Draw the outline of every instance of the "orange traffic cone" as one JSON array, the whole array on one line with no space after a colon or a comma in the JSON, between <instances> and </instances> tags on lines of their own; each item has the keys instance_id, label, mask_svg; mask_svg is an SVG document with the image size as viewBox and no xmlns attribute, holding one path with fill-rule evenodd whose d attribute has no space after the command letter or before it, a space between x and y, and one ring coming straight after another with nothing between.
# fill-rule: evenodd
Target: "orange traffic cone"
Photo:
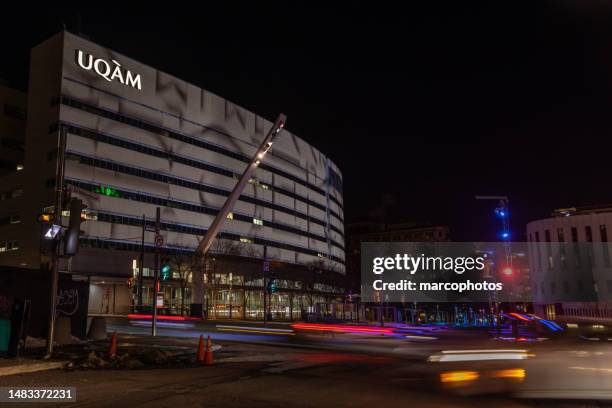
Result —
<instances>
[{"instance_id":1,"label":"orange traffic cone","mask_svg":"<svg viewBox=\"0 0 612 408\"><path fill-rule=\"evenodd\" d=\"M202 334L199 339L198 351L197 352L196 360L198 363L205 364L205 358L204 339Z\"/></svg>"},{"instance_id":2,"label":"orange traffic cone","mask_svg":"<svg viewBox=\"0 0 612 408\"><path fill-rule=\"evenodd\" d=\"M117 353L117 333L116 331L112 333L111 341L109 347L108 353L108 357L111 358L115 357Z\"/></svg>"},{"instance_id":3,"label":"orange traffic cone","mask_svg":"<svg viewBox=\"0 0 612 408\"><path fill-rule=\"evenodd\" d=\"M212 342L210 336L208 336L207 339L206 351L204 359L204 365L211 365L214 363L212 347Z\"/></svg>"}]
</instances>

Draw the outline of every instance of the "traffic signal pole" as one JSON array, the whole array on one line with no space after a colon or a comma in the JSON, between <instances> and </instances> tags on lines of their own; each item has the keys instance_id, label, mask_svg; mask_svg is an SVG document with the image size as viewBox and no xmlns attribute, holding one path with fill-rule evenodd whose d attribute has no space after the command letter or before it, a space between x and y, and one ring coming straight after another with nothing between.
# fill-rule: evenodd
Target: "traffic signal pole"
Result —
<instances>
[{"instance_id":1,"label":"traffic signal pole","mask_svg":"<svg viewBox=\"0 0 612 408\"><path fill-rule=\"evenodd\" d=\"M43 359L51 358L53 351L53 343L55 328L56 312L57 294L59 274L59 260L61 239L61 231L53 241L52 254L51 287L47 337L46 344L46 354ZM66 128L60 124L57 148L58 153L56 167L55 199L54 210L54 222L61 226L62 222L62 208L64 189L65 156L66 136Z\"/></svg>"},{"instance_id":2,"label":"traffic signal pole","mask_svg":"<svg viewBox=\"0 0 612 408\"><path fill-rule=\"evenodd\" d=\"M268 291L267 282L267 278L266 273L268 268L266 267L267 255L267 247L268 246L264 245L264 253L263 258L264 256L263 275L263 320L264 328L267 324L267 317L268 313L267 306L267 302L266 300Z\"/></svg>"},{"instance_id":3,"label":"traffic signal pole","mask_svg":"<svg viewBox=\"0 0 612 408\"><path fill-rule=\"evenodd\" d=\"M159 273L160 260L159 253L159 248L156 244L155 253L154 273L153 288L153 300L152 323L151 327L152 329L152 336L156 336L156 330L157 308L157 304ZM156 214L155 235L156 237L159 235L160 227L160 207L156 207Z\"/></svg>"},{"instance_id":4,"label":"traffic signal pole","mask_svg":"<svg viewBox=\"0 0 612 408\"><path fill-rule=\"evenodd\" d=\"M143 311L142 310L143 293L143 266L144 268L145 233L146 221L145 214L143 214L142 221L141 246L140 256L139 263L139 267L137 283L137 307L139 312Z\"/></svg>"}]
</instances>

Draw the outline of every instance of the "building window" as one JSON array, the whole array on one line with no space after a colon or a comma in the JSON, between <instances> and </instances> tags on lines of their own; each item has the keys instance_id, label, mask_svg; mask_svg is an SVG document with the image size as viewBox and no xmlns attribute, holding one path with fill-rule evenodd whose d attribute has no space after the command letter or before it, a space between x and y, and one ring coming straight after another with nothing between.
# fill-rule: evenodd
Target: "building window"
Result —
<instances>
[{"instance_id":1,"label":"building window","mask_svg":"<svg viewBox=\"0 0 612 408\"><path fill-rule=\"evenodd\" d=\"M21 222L22 221L21 216L17 215L14 215L10 217L10 224L16 224Z\"/></svg>"},{"instance_id":2,"label":"building window","mask_svg":"<svg viewBox=\"0 0 612 408\"><path fill-rule=\"evenodd\" d=\"M253 218L253 224L261 226L263 226L263 220L255 218Z\"/></svg>"},{"instance_id":3,"label":"building window","mask_svg":"<svg viewBox=\"0 0 612 408\"><path fill-rule=\"evenodd\" d=\"M233 212L229 212L226 218L231 220L235 219L234 218Z\"/></svg>"},{"instance_id":4,"label":"building window","mask_svg":"<svg viewBox=\"0 0 612 408\"><path fill-rule=\"evenodd\" d=\"M593 239L591 226L585 226L585 233L587 244L588 261L590 267L594 267L595 265L595 260L593 252L593 247L592 245Z\"/></svg>"},{"instance_id":5,"label":"building window","mask_svg":"<svg viewBox=\"0 0 612 408\"><path fill-rule=\"evenodd\" d=\"M248 244L252 243L252 240L248 238L244 237L241 237L240 240L240 242L244 243L248 243Z\"/></svg>"},{"instance_id":6,"label":"building window","mask_svg":"<svg viewBox=\"0 0 612 408\"><path fill-rule=\"evenodd\" d=\"M570 290L569 282L568 281L564 281L563 284L563 289L565 294L569 294Z\"/></svg>"},{"instance_id":7,"label":"building window","mask_svg":"<svg viewBox=\"0 0 612 408\"><path fill-rule=\"evenodd\" d=\"M536 249L537 257L537 267L538 269L542 269L541 258L541 252L539 242L540 244L540 238L539 231L536 231L535 234Z\"/></svg>"},{"instance_id":8,"label":"building window","mask_svg":"<svg viewBox=\"0 0 612 408\"><path fill-rule=\"evenodd\" d=\"M19 242L15 240L10 240L8 241L0 241L0 253L2 252L6 252L15 251L19 249Z\"/></svg>"},{"instance_id":9,"label":"building window","mask_svg":"<svg viewBox=\"0 0 612 408\"><path fill-rule=\"evenodd\" d=\"M551 239L550 232L549 230L545 230L545 234L546 248L548 263L548 270L550 270L554 269L554 263L551 245Z\"/></svg>"},{"instance_id":10,"label":"building window","mask_svg":"<svg viewBox=\"0 0 612 408\"><path fill-rule=\"evenodd\" d=\"M581 264L580 253L580 251L578 243L578 235L577 228L575 227L571 227L571 234L573 253L576 268L580 268Z\"/></svg>"},{"instance_id":11,"label":"building window","mask_svg":"<svg viewBox=\"0 0 612 408\"><path fill-rule=\"evenodd\" d=\"M600 225L600 231L601 245L603 254L604 264L606 268L610 268L610 254L608 241L606 225Z\"/></svg>"},{"instance_id":12,"label":"building window","mask_svg":"<svg viewBox=\"0 0 612 408\"><path fill-rule=\"evenodd\" d=\"M564 230L563 228L558 228L557 231L557 238L558 238L560 257L562 270L566 268L566 256L565 245Z\"/></svg>"}]
</instances>

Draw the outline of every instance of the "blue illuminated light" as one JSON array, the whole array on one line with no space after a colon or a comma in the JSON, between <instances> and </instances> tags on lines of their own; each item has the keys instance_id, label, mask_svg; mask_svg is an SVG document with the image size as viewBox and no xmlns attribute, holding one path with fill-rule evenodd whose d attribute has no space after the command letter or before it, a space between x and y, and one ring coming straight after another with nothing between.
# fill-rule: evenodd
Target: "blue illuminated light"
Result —
<instances>
[{"instance_id":1,"label":"blue illuminated light","mask_svg":"<svg viewBox=\"0 0 612 408\"><path fill-rule=\"evenodd\" d=\"M501 208L497 208L495 209L495 213L498 217L502 218L505 218L507 214L507 211Z\"/></svg>"}]
</instances>

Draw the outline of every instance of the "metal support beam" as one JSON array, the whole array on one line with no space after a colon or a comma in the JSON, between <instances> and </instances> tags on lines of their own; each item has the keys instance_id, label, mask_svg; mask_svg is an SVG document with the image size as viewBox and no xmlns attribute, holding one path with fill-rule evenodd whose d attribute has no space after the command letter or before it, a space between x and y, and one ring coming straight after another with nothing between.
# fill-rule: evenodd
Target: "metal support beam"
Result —
<instances>
[{"instance_id":1,"label":"metal support beam","mask_svg":"<svg viewBox=\"0 0 612 408\"><path fill-rule=\"evenodd\" d=\"M200 243L197 249L203 254L207 253L213 241L217 235L223 223L233 208L236 202L243 191L251 176L254 171L261 162L266 154L273 144L273 140L276 136L283 128L287 117L281 113L255 153L253 157L221 209L208 229L206 234Z\"/></svg>"},{"instance_id":2,"label":"metal support beam","mask_svg":"<svg viewBox=\"0 0 612 408\"><path fill-rule=\"evenodd\" d=\"M194 273L192 296L193 301L192 305L202 305L203 293L203 277L206 255L223 224L239 198L254 171L260 164L271 147L275 138L285 126L286 118L285 114L280 114L268 132L235 186L222 207L211 224L196 250L202 255L203 263L203 270L198 273Z\"/></svg>"}]
</instances>

